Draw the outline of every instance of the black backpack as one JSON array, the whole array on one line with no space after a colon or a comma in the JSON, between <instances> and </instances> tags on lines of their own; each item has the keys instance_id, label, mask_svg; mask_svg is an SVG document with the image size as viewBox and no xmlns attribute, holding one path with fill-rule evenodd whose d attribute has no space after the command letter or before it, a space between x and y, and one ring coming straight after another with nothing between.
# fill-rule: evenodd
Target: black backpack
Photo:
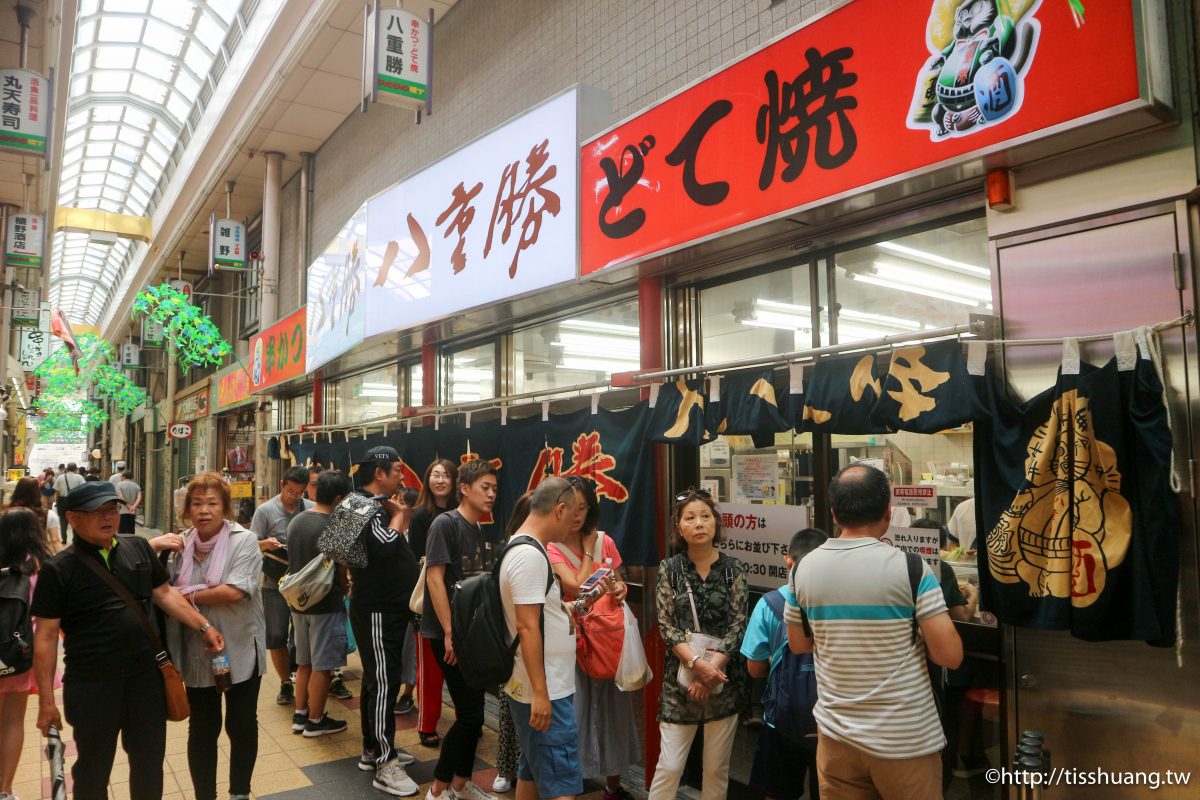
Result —
<instances>
[{"instance_id":1,"label":"black backpack","mask_svg":"<svg viewBox=\"0 0 1200 800\"><path fill-rule=\"evenodd\" d=\"M771 653L783 646L783 655L778 665L770 672L762 699L765 721L787 740L798 745L818 732L813 712L817 699L817 686L812 653L793 654L786 645L787 626L783 624L785 599L779 591L771 591L762 597L770 610L780 622L770 642Z\"/></svg>"},{"instance_id":2,"label":"black backpack","mask_svg":"<svg viewBox=\"0 0 1200 800\"><path fill-rule=\"evenodd\" d=\"M0 678L27 672L33 666L33 626L29 608L30 578L23 569L3 568L0 572Z\"/></svg>"},{"instance_id":3,"label":"black backpack","mask_svg":"<svg viewBox=\"0 0 1200 800\"><path fill-rule=\"evenodd\" d=\"M455 583L451 601L451 636L457 654L469 654L469 658L460 657L457 666L466 683L476 689L488 689L507 682L512 674L519 637L509 637L500 594L499 574L504 556L513 548L522 545L537 546L536 541L527 535L512 538L501 552L491 570ZM553 583L553 571L548 558L543 551L549 573L546 590L547 595Z\"/></svg>"}]
</instances>

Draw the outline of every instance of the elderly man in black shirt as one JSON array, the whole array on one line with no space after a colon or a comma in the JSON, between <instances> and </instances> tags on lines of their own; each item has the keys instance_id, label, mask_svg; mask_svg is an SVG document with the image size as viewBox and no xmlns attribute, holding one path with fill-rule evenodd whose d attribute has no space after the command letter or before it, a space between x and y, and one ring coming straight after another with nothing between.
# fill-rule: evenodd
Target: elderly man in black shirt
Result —
<instances>
[{"instance_id":1,"label":"elderly man in black shirt","mask_svg":"<svg viewBox=\"0 0 1200 800\"><path fill-rule=\"evenodd\" d=\"M54 697L54 678L60 629L64 636L65 663L63 701L67 721L72 725L78 756L72 771L75 800L102 800L107 797L118 732L129 761L130 800L156 800L162 797L166 726L166 712L161 676L155 660L156 653L137 614L85 560L89 559L112 574L147 611L151 602L181 623L200 632L212 653L224 649L223 636L167 582L167 573L148 542L138 536L118 535L119 501L111 482L99 481L76 488L62 501L75 536L74 545L48 560L39 573L30 613L37 619L34 649L34 670L39 702L37 726L44 735L51 726L62 729L62 719Z\"/></svg>"}]
</instances>

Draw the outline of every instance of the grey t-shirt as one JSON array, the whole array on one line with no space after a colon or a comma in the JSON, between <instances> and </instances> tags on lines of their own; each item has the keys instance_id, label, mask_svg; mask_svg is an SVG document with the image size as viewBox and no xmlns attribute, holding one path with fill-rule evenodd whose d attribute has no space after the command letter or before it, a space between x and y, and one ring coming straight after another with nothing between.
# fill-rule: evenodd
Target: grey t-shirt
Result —
<instances>
[{"instance_id":1,"label":"grey t-shirt","mask_svg":"<svg viewBox=\"0 0 1200 800\"><path fill-rule=\"evenodd\" d=\"M313 507L313 502L303 498L294 512L288 513L277 495L264 503L256 509L251 522L251 529L260 541L274 536L284 547L265 551L262 558L263 572L270 580L264 582L264 587L276 590L278 581L287 572L287 532L290 522L299 514ZM281 561L268 556L277 556Z\"/></svg>"},{"instance_id":2,"label":"grey t-shirt","mask_svg":"<svg viewBox=\"0 0 1200 800\"><path fill-rule=\"evenodd\" d=\"M141 489L139 485L130 479L120 481L116 486L116 491L119 498L122 502L120 509L120 514L134 514L128 507L136 502L138 497L141 493Z\"/></svg>"},{"instance_id":3,"label":"grey t-shirt","mask_svg":"<svg viewBox=\"0 0 1200 800\"><path fill-rule=\"evenodd\" d=\"M453 585L465 577L463 566L463 557L473 557L477 550L480 537L478 525L472 525L456 510L452 510L437 517L430 526L426 544L426 566L445 565L444 584L450 596ZM430 639L442 639L445 634L434 609L427 578L425 593L425 612L421 618L421 636Z\"/></svg>"}]
</instances>

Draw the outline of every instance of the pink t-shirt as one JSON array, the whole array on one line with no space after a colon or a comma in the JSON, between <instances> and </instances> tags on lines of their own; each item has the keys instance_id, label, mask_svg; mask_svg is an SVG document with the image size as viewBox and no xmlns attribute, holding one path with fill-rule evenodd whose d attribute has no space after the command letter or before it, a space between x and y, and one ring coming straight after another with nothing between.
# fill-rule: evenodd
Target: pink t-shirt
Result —
<instances>
[{"instance_id":1,"label":"pink t-shirt","mask_svg":"<svg viewBox=\"0 0 1200 800\"><path fill-rule=\"evenodd\" d=\"M613 539L609 535L604 535L602 558L611 560L611 568L616 569L621 566L622 560ZM564 554L567 546L557 543L547 545L547 555L552 565L559 564L565 564L569 567L575 568ZM577 564L582 560L584 553L574 550L570 550L575 556ZM569 601L574 599L573 595L569 597L564 588L564 598ZM597 563L597 568L606 565Z\"/></svg>"}]
</instances>

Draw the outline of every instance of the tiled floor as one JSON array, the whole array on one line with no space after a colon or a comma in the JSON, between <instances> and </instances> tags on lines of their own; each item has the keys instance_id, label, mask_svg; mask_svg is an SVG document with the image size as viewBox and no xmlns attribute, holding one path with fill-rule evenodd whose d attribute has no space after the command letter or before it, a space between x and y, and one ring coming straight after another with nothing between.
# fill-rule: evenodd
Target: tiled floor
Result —
<instances>
[{"instance_id":1,"label":"tiled floor","mask_svg":"<svg viewBox=\"0 0 1200 800\"><path fill-rule=\"evenodd\" d=\"M259 700L259 753L252 783L253 796L275 800L348 800L389 797L371 786L371 774L357 769L356 762L362 746L358 707L358 656L353 654L344 678L356 696L346 701L330 698L328 713L349 723L346 732L309 740L290 731L292 708L274 703L278 685L273 675L264 678ZM31 696L26 719L26 740L14 785L14 793L23 800L49 797L48 770L41 750L42 740L36 729L37 700ZM164 800L188 800L193 797L186 759L187 723L168 723L166 758L164 766ZM420 798L429 787L438 750L420 746L415 713L397 717L396 745L410 752L418 761L409 768L410 775L421 785ZM495 775L493 764L498 743L496 731L486 727L478 751L474 781L489 792ZM124 752L119 747L112 774L110 795L113 800L125 800L129 797L127 763ZM223 733L218 744L218 797L223 797L227 789L229 743ZM453 709L446 707L437 730L444 736L453 720ZM65 732L68 772L75 753L69 725ZM599 799L603 792L595 791L581 797Z\"/></svg>"}]
</instances>

